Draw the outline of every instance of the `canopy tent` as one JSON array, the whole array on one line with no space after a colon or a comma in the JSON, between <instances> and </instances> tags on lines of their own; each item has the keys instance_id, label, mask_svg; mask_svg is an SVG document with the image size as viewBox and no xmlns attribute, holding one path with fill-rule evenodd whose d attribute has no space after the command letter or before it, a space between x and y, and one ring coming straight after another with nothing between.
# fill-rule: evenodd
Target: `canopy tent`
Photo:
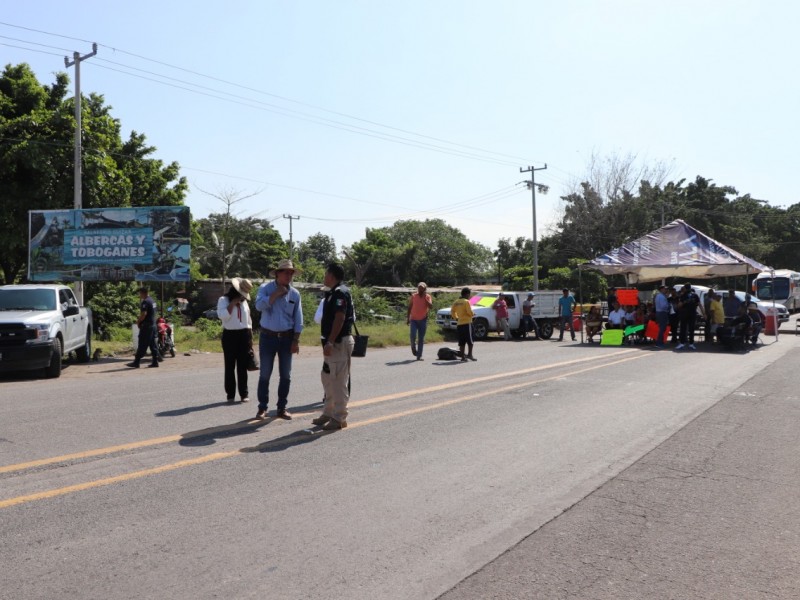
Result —
<instances>
[{"instance_id":1,"label":"canopy tent","mask_svg":"<svg viewBox=\"0 0 800 600\"><path fill-rule=\"evenodd\" d=\"M693 228L682 220L678 219L648 234L585 263L580 267L599 271L606 275L625 275L629 284L661 280L668 277L678 277L688 279L702 279L746 275L772 269L731 249Z\"/></svg>"}]
</instances>

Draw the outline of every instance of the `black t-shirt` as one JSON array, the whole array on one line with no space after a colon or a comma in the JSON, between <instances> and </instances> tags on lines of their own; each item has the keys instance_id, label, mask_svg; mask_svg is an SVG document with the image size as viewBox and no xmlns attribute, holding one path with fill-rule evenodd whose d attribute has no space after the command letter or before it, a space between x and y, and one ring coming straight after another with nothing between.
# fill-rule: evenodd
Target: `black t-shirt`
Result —
<instances>
[{"instance_id":1,"label":"black t-shirt","mask_svg":"<svg viewBox=\"0 0 800 600\"><path fill-rule=\"evenodd\" d=\"M140 325L140 329L151 328L155 326L156 318L156 307L155 302L152 298L148 296L140 303L140 310L146 313L145 317Z\"/></svg>"},{"instance_id":2,"label":"black t-shirt","mask_svg":"<svg viewBox=\"0 0 800 600\"><path fill-rule=\"evenodd\" d=\"M696 314L698 306L700 302L699 297L694 291L688 291L681 294L679 299L681 303L679 310L679 314L683 317L690 317Z\"/></svg>"},{"instance_id":3,"label":"black t-shirt","mask_svg":"<svg viewBox=\"0 0 800 600\"><path fill-rule=\"evenodd\" d=\"M331 331L336 314L344 311L345 319L338 337L336 338L335 342L339 342L343 336L347 336L351 334L351 329L354 318L353 304L349 289L345 286L340 284L326 293L321 323L321 334L324 341L328 341L328 337Z\"/></svg>"}]
</instances>

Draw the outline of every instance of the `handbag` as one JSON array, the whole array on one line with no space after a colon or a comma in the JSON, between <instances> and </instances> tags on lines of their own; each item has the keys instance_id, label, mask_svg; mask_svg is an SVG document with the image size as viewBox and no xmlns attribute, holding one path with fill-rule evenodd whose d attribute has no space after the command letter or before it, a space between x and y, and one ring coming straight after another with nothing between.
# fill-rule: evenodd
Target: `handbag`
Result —
<instances>
[{"instance_id":1,"label":"handbag","mask_svg":"<svg viewBox=\"0 0 800 600\"><path fill-rule=\"evenodd\" d=\"M260 367L257 360L256 360L254 351L251 347L248 354L247 369L249 371L258 371Z\"/></svg>"},{"instance_id":2,"label":"handbag","mask_svg":"<svg viewBox=\"0 0 800 600\"><path fill-rule=\"evenodd\" d=\"M365 357L367 349L369 335L360 335L357 327L354 321L353 328L355 333L354 338L354 345L351 357Z\"/></svg>"},{"instance_id":3,"label":"handbag","mask_svg":"<svg viewBox=\"0 0 800 600\"><path fill-rule=\"evenodd\" d=\"M251 328L249 331L249 348L247 366L247 371L256 371L261 370L255 356L253 345L253 333Z\"/></svg>"}]
</instances>

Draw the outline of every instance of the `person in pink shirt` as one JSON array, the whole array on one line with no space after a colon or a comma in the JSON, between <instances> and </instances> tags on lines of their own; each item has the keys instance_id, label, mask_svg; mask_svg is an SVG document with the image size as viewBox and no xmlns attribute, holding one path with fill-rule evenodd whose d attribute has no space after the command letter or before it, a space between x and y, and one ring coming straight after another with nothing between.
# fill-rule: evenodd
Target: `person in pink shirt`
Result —
<instances>
[{"instance_id":1,"label":"person in pink shirt","mask_svg":"<svg viewBox=\"0 0 800 600\"><path fill-rule=\"evenodd\" d=\"M423 282L419 282L417 288L417 292L410 297L408 306L407 317L407 323L410 327L410 340L412 353L418 361L423 360L422 356L427 325L429 310L433 307L431 297L427 292L427 285Z\"/></svg>"},{"instance_id":2,"label":"person in pink shirt","mask_svg":"<svg viewBox=\"0 0 800 600\"><path fill-rule=\"evenodd\" d=\"M501 292L492 306L494 308L496 316L498 330L498 334L502 328L505 340L511 340L512 338L508 320L509 315L508 310L508 306L504 296Z\"/></svg>"}]
</instances>

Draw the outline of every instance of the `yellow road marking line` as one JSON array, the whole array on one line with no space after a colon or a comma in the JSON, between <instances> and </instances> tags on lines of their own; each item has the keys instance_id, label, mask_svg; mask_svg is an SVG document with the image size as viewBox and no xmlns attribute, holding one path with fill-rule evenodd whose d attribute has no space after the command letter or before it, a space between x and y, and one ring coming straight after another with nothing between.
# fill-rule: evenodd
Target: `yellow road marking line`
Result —
<instances>
[{"instance_id":1,"label":"yellow road marking line","mask_svg":"<svg viewBox=\"0 0 800 600\"><path fill-rule=\"evenodd\" d=\"M463 402L518 389L545 382L563 378L567 376L572 376L604 367L650 356L652 354L646 354L622 359L601 365L589 367L566 374L556 375L533 381L529 381L492 389L491 391L478 393L438 403L415 408L402 412L357 422L348 427L356 427L393 420L399 418L453 405Z\"/></svg>"},{"instance_id":2,"label":"yellow road marking line","mask_svg":"<svg viewBox=\"0 0 800 600\"><path fill-rule=\"evenodd\" d=\"M239 454L253 452L286 442L286 438L279 440L271 440L255 447L215 453L200 457L181 461L161 466L120 475L12 498L0 501L0 509L38 500L51 498L67 494L162 473L182 468L229 458ZM499 393L514 390L544 382L576 375L608 366L651 356L653 355L649 353L621 359L608 363L589 367L569 373L505 386L501 388L457 398L443 402L350 424L349 427L358 427L388 421L445 407Z\"/></svg>"},{"instance_id":3,"label":"yellow road marking line","mask_svg":"<svg viewBox=\"0 0 800 600\"><path fill-rule=\"evenodd\" d=\"M45 465L113 453L155 445L163 443L168 443L181 440L181 435L173 435L164 437L123 444L115 446L98 449L84 451L60 456L0 467L0 473L3 473L32 468Z\"/></svg>"},{"instance_id":4,"label":"yellow road marking line","mask_svg":"<svg viewBox=\"0 0 800 600\"><path fill-rule=\"evenodd\" d=\"M99 487L178 469L185 467L218 460L236 455L239 450L228 452L211 454L149 469L87 482L8 499L0 501L0 509L37 500L51 498L88 489Z\"/></svg>"},{"instance_id":5,"label":"yellow road marking line","mask_svg":"<svg viewBox=\"0 0 800 600\"><path fill-rule=\"evenodd\" d=\"M0 466L0 474L18 471L54 464L142 448L234 430L261 422L262 421L248 421L231 425L216 426L194 432L190 435L174 435L156 438L47 458L21 463L4 466ZM609 354L554 363L521 370L501 373L443 384L421 389L416 389L348 403L349 407L354 408L407 397L450 389L491 381L497 379L523 375L545 370L567 366L578 363L606 359L634 352L634 350L624 350Z\"/></svg>"},{"instance_id":6,"label":"yellow road marking line","mask_svg":"<svg viewBox=\"0 0 800 600\"><path fill-rule=\"evenodd\" d=\"M609 355L577 359L533 367L521 370L501 373L465 380L432 386L424 389L396 393L348 403L348 407L358 407L391 400L427 393L445 390L505 378L528 374L540 371L572 365L578 363L611 358L620 355L635 352L635 350L625 350Z\"/></svg>"}]
</instances>

